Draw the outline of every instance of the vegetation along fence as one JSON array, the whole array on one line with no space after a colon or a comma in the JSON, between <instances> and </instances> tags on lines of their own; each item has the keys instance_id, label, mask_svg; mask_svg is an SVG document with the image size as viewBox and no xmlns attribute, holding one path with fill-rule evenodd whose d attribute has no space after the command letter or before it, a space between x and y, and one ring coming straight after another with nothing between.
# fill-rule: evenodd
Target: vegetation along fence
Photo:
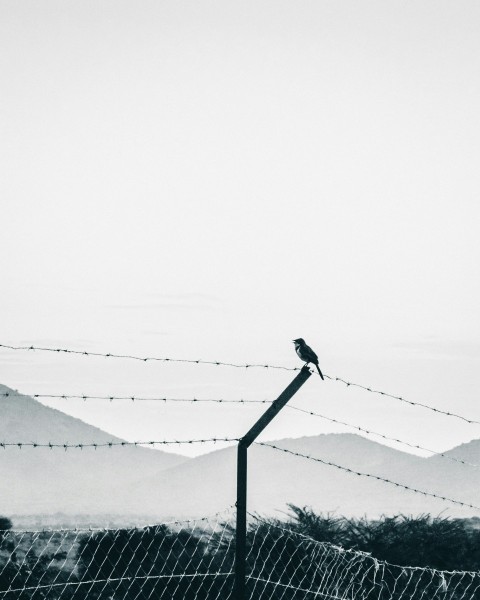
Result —
<instances>
[{"instance_id":1,"label":"vegetation along fence","mask_svg":"<svg viewBox=\"0 0 480 600\"><path fill-rule=\"evenodd\" d=\"M235 511L231 509L210 518L127 529L74 529L31 531L5 531L0 534L0 600L80 599L107 600L231 600L233 596L234 565ZM375 559L369 553L346 549L331 543L317 541L275 520L265 520L250 514L247 541L247 598L254 600L297 600L311 598L341 600L375 599L380 600L472 600L480 597L480 571L444 571L428 568L399 566Z\"/></svg>"}]
</instances>

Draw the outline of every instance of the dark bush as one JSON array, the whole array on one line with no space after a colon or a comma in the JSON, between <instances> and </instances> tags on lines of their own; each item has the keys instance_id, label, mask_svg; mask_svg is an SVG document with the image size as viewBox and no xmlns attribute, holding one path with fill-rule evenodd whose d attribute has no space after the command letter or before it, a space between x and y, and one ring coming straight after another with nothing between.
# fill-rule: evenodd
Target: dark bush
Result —
<instances>
[{"instance_id":1,"label":"dark bush","mask_svg":"<svg viewBox=\"0 0 480 600\"><path fill-rule=\"evenodd\" d=\"M421 515L417 517L401 515L390 517L383 517L377 520L337 518L317 514L307 507L301 508L291 505L293 516L289 527L293 530L306 534L320 541L326 541L346 547L370 553L377 559L404 566L432 567L441 570L462 570L475 571L480 569L480 530L471 527L468 521L461 519L451 519Z\"/></svg>"},{"instance_id":2,"label":"dark bush","mask_svg":"<svg viewBox=\"0 0 480 600\"><path fill-rule=\"evenodd\" d=\"M80 543L79 554L81 558L79 574L81 581L101 581L92 586L84 585L88 595L77 595L78 598L105 600L112 598L157 598L185 600L207 598L209 588L220 584L209 574L218 570L221 553L210 553L201 539L186 531L174 531L163 525L146 529L99 532L86 538ZM218 594L214 597L222 598Z\"/></svg>"}]
</instances>

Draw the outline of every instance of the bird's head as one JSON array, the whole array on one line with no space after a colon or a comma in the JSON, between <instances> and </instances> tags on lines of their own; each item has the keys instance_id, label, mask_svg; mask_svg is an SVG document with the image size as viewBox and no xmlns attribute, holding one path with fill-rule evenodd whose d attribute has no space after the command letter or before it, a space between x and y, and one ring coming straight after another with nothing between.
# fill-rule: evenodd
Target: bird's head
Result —
<instances>
[{"instance_id":1,"label":"bird's head","mask_svg":"<svg viewBox=\"0 0 480 600\"><path fill-rule=\"evenodd\" d=\"M293 339L293 343L302 345L306 343L305 342L303 338L299 338L294 340Z\"/></svg>"}]
</instances>

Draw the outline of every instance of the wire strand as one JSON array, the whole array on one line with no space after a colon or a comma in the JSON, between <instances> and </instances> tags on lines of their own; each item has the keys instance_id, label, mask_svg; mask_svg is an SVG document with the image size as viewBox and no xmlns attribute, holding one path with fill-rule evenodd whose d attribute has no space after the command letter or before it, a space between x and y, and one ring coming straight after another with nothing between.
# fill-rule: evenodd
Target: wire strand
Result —
<instances>
[{"instance_id":1,"label":"wire strand","mask_svg":"<svg viewBox=\"0 0 480 600\"><path fill-rule=\"evenodd\" d=\"M450 498L421 490L391 480L383 477L367 473L360 472L329 461L283 448L267 442L254 442L258 445L269 447L282 452L290 454L294 456L303 458L327 465L352 474L373 479L422 495L446 501L459 505L477 510L480 510L480 506L474 505Z\"/></svg>"},{"instance_id":2,"label":"wire strand","mask_svg":"<svg viewBox=\"0 0 480 600\"><path fill-rule=\"evenodd\" d=\"M109 353L104 353L75 350L63 348L54 348L35 346L16 346L0 344L0 348L3 348L17 351L37 351L69 354L110 358L118 358L134 360L142 362L154 361L161 362L200 364L222 366L227 366L237 368L254 368L277 369L289 371L300 371L301 367L294 367L276 366L268 364L241 364L218 361L198 359L184 359L165 357L142 357L133 355Z\"/></svg>"},{"instance_id":3,"label":"wire strand","mask_svg":"<svg viewBox=\"0 0 480 600\"><path fill-rule=\"evenodd\" d=\"M356 387L364 390L370 393L376 394L398 400L412 406L422 407L423 408L439 414L459 419L470 424L475 424L480 425L480 421L471 419L449 411L445 411L423 403L411 401L399 396L378 390L376 390L366 386L352 382L347 381L341 378L325 375L329 379L336 382L340 382L344 384L348 387Z\"/></svg>"},{"instance_id":4,"label":"wire strand","mask_svg":"<svg viewBox=\"0 0 480 600\"><path fill-rule=\"evenodd\" d=\"M0 442L0 448L6 449L8 447L18 447L20 450L23 447L44 448L48 448L52 449L56 448L69 449L97 448L108 447L110 448L118 446L122 447L129 446L144 446L167 445L175 445L198 444L222 442L237 442L240 438L219 438L192 439L188 440L173 440L151 441L138 441L134 442L122 441L114 442L116 441L97 443L80 443L76 444L62 443L15 442Z\"/></svg>"},{"instance_id":5,"label":"wire strand","mask_svg":"<svg viewBox=\"0 0 480 600\"><path fill-rule=\"evenodd\" d=\"M444 453L440 452L415 444L404 441L397 438L391 437L381 433L367 429L357 425L352 424L314 412L291 405L287 405L287 408L326 420L330 422L342 425L365 433L370 435L374 435L386 440L395 442L409 447L415 449L426 451L436 456L439 456L448 460L474 468L479 468L480 466L476 464L449 456Z\"/></svg>"},{"instance_id":6,"label":"wire strand","mask_svg":"<svg viewBox=\"0 0 480 600\"><path fill-rule=\"evenodd\" d=\"M226 399L200 398L181 398L159 397L123 396L105 395L106 396L96 395L72 394L33 394L13 392L0 393L0 397L22 397L26 396L32 398L38 399L45 398L67 400L71 399L90 400L122 401L143 402L157 402L202 403L245 404L270 404L273 402L269 400Z\"/></svg>"}]
</instances>

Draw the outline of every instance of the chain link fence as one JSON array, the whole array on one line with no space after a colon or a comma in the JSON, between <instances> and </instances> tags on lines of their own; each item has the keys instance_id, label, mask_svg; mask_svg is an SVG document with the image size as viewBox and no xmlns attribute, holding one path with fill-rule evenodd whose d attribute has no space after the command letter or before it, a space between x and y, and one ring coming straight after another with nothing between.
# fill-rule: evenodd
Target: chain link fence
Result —
<instances>
[{"instance_id":1,"label":"chain link fence","mask_svg":"<svg viewBox=\"0 0 480 600\"><path fill-rule=\"evenodd\" d=\"M232 600L234 573L235 510L230 510L210 518L125 529L90 529L0 532L0 600ZM310 598L341 600L480 600L480 573L460 571L448 572L424 568L402 567L377 560L368 554L317 541L283 527L278 521L265 520L249 515L247 567L247 597L251 600L302 600Z\"/></svg>"}]
</instances>

